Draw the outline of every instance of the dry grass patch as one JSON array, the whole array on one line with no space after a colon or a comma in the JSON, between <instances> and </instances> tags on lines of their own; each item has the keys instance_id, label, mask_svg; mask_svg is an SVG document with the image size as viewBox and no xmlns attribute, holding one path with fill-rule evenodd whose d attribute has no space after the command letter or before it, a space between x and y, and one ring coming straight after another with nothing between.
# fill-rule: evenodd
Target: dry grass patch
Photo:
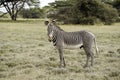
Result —
<instances>
[{"instance_id":1,"label":"dry grass patch","mask_svg":"<svg viewBox=\"0 0 120 80\"><path fill-rule=\"evenodd\" d=\"M61 28L67 31L71 31L86 30L90 31L96 35L99 49L100 54L99 52L98 57L96 53L95 54L95 64L93 67L89 67L84 69L83 66L84 65L86 60L86 56L84 52L84 50L80 49L69 50L69 49L64 50L64 54L67 66L68 67L60 69L58 66L59 64L59 56L58 52L53 46L53 44L49 43L47 37L46 27L43 23L43 21L38 21L31 22L33 21L19 22L1 22L0 25L0 76L0 80L119 80L120 78L120 27L120 23L115 24L110 26L102 26L98 25L92 26L72 25L61 25Z\"/></svg>"}]
</instances>

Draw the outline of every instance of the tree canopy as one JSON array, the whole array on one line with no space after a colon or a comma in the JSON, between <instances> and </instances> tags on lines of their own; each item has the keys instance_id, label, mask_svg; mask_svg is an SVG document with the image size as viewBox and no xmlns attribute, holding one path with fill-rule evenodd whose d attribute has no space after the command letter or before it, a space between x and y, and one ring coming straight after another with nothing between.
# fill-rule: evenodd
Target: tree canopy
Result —
<instances>
[{"instance_id":1,"label":"tree canopy","mask_svg":"<svg viewBox=\"0 0 120 80\"><path fill-rule=\"evenodd\" d=\"M56 20L63 21L65 23L81 24L94 24L98 22L101 22L105 24L110 24L116 21L118 17L118 13L116 9L117 8L115 8L111 5L105 2L104 2L101 0L97 1L99 0L58 0L54 2L49 5L53 8L54 12L54 14L48 14L49 16L47 17L54 19L58 19Z\"/></svg>"}]
</instances>

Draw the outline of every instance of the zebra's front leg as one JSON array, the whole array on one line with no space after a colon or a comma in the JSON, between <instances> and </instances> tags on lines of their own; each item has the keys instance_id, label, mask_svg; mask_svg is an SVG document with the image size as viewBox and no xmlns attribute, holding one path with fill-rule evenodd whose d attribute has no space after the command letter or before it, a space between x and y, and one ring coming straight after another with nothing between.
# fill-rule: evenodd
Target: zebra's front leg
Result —
<instances>
[{"instance_id":1,"label":"zebra's front leg","mask_svg":"<svg viewBox=\"0 0 120 80\"><path fill-rule=\"evenodd\" d=\"M63 64L63 67L67 67L66 66L63 54L63 49L61 48L58 49L59 53L60 61L60 66L59 67L61 68Z\"/></svg>"},{"instance_id":2,"label":"zebra's front leg","mask_svg":"<svg viewBox=\"0 0 120 80\"><path fill-rule=\"evenodd\" d=\"M62 67L66 67L66 65L64 57L63 58L63 62L64 66Z\"/></svg>"}]
</instances>

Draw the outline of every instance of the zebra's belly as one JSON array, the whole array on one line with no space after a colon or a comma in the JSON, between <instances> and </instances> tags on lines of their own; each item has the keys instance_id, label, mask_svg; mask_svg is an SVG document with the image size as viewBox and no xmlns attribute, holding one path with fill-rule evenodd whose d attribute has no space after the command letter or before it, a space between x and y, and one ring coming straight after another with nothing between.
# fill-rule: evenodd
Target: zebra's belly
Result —
<instances>
[{"instance_id":1,"label":"zebra's belly","mask_svg":"<svg viewBox=\"0 0 120 80\"><path fill-rule=\"evenodd\" d=\"M65 44L62 46L66 49L70 49L79 48L84 44L82 44L70 45Z\"/></svg>"}]
</instances>

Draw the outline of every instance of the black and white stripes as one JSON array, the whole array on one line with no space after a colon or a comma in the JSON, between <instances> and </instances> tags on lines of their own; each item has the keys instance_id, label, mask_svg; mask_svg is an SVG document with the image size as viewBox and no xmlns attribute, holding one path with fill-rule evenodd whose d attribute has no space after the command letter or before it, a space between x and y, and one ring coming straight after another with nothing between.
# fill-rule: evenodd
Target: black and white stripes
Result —
<instances>
[{"instance_id":1,"label":"black and white stripes","mask_svg":"<svg viewBox=\"0 0 120 80\"><path fill-rule=\"evenodd\" d=\"M65 65L65 61L63 55L63 49L66 48L84 48L85 52L86 52L87 58L86 63L84 67L87 67L88 65L89 57L91 57L91 66L93 65L94 61L94 57L93 53L92 48L93 43L95 43L96 48L96 52L98 50L97 47L96 40L94 34L93 34L90 32L83 30L84 31L71 32L67 32L60 28L61 27L56 26L55 21L54 23L52 22L44 22L47 23L48 28L47 29L48 33L49 41L52 41L54 46L56 46L59 52L60 56L60 66L62 66L62 64L65 68L66 63Z\"/></svg>"}]
</instances>

